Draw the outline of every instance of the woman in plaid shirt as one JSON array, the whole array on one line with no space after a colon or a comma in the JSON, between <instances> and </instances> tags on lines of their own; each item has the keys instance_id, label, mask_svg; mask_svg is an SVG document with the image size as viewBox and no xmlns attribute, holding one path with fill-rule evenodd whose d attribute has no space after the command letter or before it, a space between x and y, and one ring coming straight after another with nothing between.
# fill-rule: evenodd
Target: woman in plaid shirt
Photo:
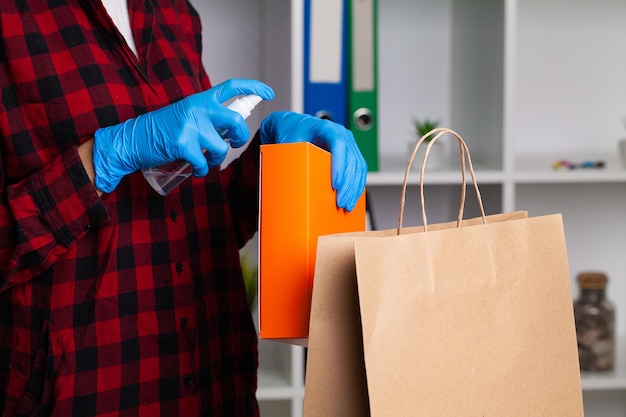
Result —
<instances>
[{"instance_id":1,"label":"woman in plaid shirt","mask_svg":"<svg viewBox=\"0 0 626 417\"><path fill-rule=\"evenodd\" d=\"M122 2L94 0L0 0L0 87L1 91L0 126L0 416L255 416L259 413L256 401L257 339L245 294L239 262L239 249L253 236L257 229L259 144L308 140L331 151L333 159L333 185L337 190L337 205L351 210L364 188L366 165L349 131L334 123L290 112L271 113L240 157L222 171L218 168L229 148L214 129L229 128L232 146L242 146L250 135L244 120L220 104L236 95L254 93L271 100L272 89L254 80L231 80L212 88L201 62L201 25L197 13L186 0L151 0ZM192 164L195 175L164 198L152 190L137 170L184 158Z\"/></svg>"}]
</instances>

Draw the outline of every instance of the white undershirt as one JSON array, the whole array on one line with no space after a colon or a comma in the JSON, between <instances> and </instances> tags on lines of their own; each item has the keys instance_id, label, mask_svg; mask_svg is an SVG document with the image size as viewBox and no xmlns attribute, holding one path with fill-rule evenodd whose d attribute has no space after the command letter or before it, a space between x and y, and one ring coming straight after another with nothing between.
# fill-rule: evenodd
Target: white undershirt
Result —
<instances>
[{"instance_id":1,"label":"white undershirt","mask_svg":"<svg viewBox=\"0 0 626 417\"><path fill-rule=\"evenodd\" d=\"M133 38L130 24L127 0L102 0L103 4L114 23L126 41L128 45L135 54L137 54L136 46Z\"/></svg>"}]
</instances>

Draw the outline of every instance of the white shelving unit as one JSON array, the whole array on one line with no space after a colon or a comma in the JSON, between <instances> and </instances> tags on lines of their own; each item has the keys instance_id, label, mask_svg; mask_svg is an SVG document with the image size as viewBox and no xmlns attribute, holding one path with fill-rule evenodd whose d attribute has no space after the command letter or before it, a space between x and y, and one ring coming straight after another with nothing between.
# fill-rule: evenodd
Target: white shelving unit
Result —
<instances>
[{"instance_id":1,"label":"white shelving unit","mask_svg":"<svg viewBox=\"0 0 626 417\"><path fill-rule=\"evenodd\" d=\"M610 278L607 295L617 307L618 363L615 372L582 375L586 417L626 416L626 301L626 175L617 154L617 139L626 136L621 120L626 114L626 1L610 0L379 0L379 150L382 170L369 175L367 185L377 229L396 227L400 191L409 141L413 140L412 117L440 118L441 125L455 129L465 138L471 151L487 213L527 209L531 216L554 213L563 213L574 297L578 295L574 276L583 270L603 270ZM233 77L261 78L276 89L277 99L261 106L248 121L251 129L270 111L280 109L302 110L302 0L223 0L211 2L194 1L204 20L205 63L214 83ZM261 341L259 398L264 416L301 416L304 390L304 351L299 347ZM439 171L428 171L425 181L428 218L431 223L455 219L461 177L451 156L450 167ZM420 224L417 190L418 172L412 172L404 222L408 225ZM565 158L572 161L605 160L605 170L554 171L551 163ZM470 189L465 215L472 217L479 215Z\"/></svg>"},{"instance_id":2,"label":"white shelving unit","mask_svg":"<svg viewBox=\"0 0 626 417\"><path fill-rule=\"evenodd\" d=\"M531 216L562 212L566 231L573 295L577 297L576 274L584 270L603 270L611 280L606 294L616 304L618 344L617 365L613 372L582 375L586 417L622 416L626 413L626 259L626 173L618 156L617 140L626 135L620 121L626 113L626 59L622 52L626 39L626 4L620 1L465 0L435 1L386 0L380 7L380 71L379 78L381 171L369 175L368 184L377 228L391 228L396 226L400 184L408 158L407 147L411 116L440 118L443 125L457 130L467 141L477 168L477 176L487 212L527 210ZM460 177L454 158L450 155L450 167L439 171L426 171L427 210L430 222L447 221L455 218ZM420 174L412 171L405 218L408 225L421 223L416 186ZM600 170L555 171L551 164L564 158L575 162L604 160L607 168ZM422 41L411 42L411 49L399 47L404 37ZM467 207L467 216L478 216L475 204ZM424 57L431 57L428 65L424 65ZM468 203L473 197L469 189ZM384 48L385 43L396 47Z\"/></svg>"},{"instance_id":3,"label":"white shelving unit","mask_svg":"<svg viewBox=\"0 0 626 417\"><path fill-rule=\"evenodd\" d=\"M304 348L283 344L279 342L260 340L260 357L259 388L257 394L261 409L261 416L301 416L303 408L304 386L304 368L305 361Z\"/></svg>"}]
</instances>

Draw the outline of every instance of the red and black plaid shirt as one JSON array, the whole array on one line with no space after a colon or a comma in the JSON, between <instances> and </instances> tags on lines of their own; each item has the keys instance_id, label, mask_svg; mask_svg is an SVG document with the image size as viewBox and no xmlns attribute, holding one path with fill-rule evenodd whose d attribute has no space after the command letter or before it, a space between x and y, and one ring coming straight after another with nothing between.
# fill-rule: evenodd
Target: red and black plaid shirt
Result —
<instances>
[{"instance_id":1,"label":"red and black plaid shirt","mask_svg":"<svg viewBox=\"0 0 626 417\"><path fill-rule=\"evenodd\" d=\"M166 198L154 193L139 172L125 177L114 192L99 199L78 158L76 146L91 138L97 128L118 123L211 86L202 66L200 20L186 0L129 0L130 19L139 59L126 45L99 0L0 0L0 92L0 416L258 416L256 400L257 339L242 283L238 249L256 232L258 209L258 137L245 153L224 171L212 170L206 178L189 180Z\"/></svg>"}]
</instances>

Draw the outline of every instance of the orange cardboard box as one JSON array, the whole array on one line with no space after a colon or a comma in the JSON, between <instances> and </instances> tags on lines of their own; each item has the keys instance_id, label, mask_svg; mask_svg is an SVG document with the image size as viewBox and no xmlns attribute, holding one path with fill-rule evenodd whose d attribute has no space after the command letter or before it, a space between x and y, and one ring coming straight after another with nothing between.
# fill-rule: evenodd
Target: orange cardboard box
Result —
<instances>
[{"instance_id":1,"label":"orange cardboard box","mask_svg":"<svg viewBox=\"0 0 626 417\"><path fill-rule=\"evenodd\" d=\"M350 212L336 207L336 194L331 185L331 156L329 152L309 143L266 144L261 146L260 179L259 260L259 334L262 339L271 339L306 346L308 334L309 320L317 241L319 235L365 230L365 192L360 198L354 210Z\"/></svg>"}]
</instances>

